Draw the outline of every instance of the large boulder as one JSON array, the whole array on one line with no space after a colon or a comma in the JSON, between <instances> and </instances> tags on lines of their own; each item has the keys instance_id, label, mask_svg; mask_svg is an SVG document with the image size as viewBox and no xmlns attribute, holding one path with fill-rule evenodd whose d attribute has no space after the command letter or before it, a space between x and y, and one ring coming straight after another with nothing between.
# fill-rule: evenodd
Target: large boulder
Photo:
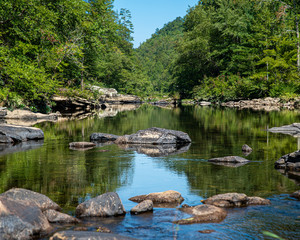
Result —
<instances>
[{"instance_id":1,"label":"large boulder","mask_svg":"<svg viewBox=\"0 0 300 240\"><path fill-rule=\"evenodd\" d=\"M275 163L275 168L278 169L284 169L290 171L300 171L300 151L297 151L283 156L277 161Z\"/></svg>"},{"instance_id":2,"label":"large boulder","mask_svg":"<svg viewBox=\"0 0 300 240\"><path fill-rule=\"evenodd\" d=\"M17 109L18 110L11 111L7 111L7 113L5 117L3 118L8 119L13 119L32 120L36 120L40 119L54 121L52 120L57 120L57 119L60 115L61 114L53 113L49 114L35 113L31 111L27 110Z\"/></svg>"},{"instance_id":3,"label":"large boulder","mask_svg":"<svg viewBox=\"0 0 300 240\"><path fill-rule=\"evenodd\" d=\"M118 138L115 142L115 143L120 144L182 144L189 143L192 141L191 140L187 133L186 133L179 131L165 129L154 127L145 130L141 130L134 134L128 135L123 136Z\"/></svg>"},{"instance_id":4,"label":"large boulder","mask_svg":"<svg viewBox=\"0 0 300 240\"><path fill-rule=\"evenodd\" d=\"M94 133L90 136L90 140L94 142L106 142L113 141L117 140L120 136L115 135L111 134L103 133Z\"/></svg>"},{"instance_id":5,"label":"large boulder","mask_svg":"<svg viewBox=\"0 0 300 240\"><path fill-rule=\"evenodd\" d=\"M80 221L80 220L71 216L67 214L56 211L52 209L49 209L43 212L44 214L47 218L50 223L79 223Z\"/></svg>"},{"instance_id":6,"label":"large boulder","mask_svg":"<svg viewBox=\"0 0 300 240\"><path fill-rule=\"evenodd\" d=\"M52 228L49 223L46 217L42 212L40 208L34 203L30 203L26 204L22 201L18 201L1 196L0 197L0 212L1 224L0 233L9 234L11 239L20 239L15 236L24 235L24 239L29 239L29 234L41 234L49 232ZM28 226L28 231L24 231Z\"/></svg>"},{"instance_id":7,"label":"large boulder","mask_svg":"<svg viewBox=\"0 0 300 240\"><path fill-rule=\"evenodd\" d=\"M30 204L34 203L36 205L43 211L48 210L46 209L51 209L60 211L61 210L60 206L51 200L51 199L44 195L30 190L19 188L13 188L1 194L0 197L5 197L5 198L14 200L19 202L23 202L25 204Z\"/></svg>"},{"instance_id":8,"label":"large boulder","mask_svg":"<svg viewBox=\"0 0 300 240\"><path fill-rule=\"evenodd\" d=\"M269 200L258 197L249 197L245 194L239 193L227 193L223 194L219 194L211 197L203 201L206 204L214 205L214 206L226 208L235 207L243 207L251 205L268 205L272 203Z\"/></svg>"},{"instance_id":9,"label":"large boulder","mask_svg":"<svg viewBox=\"0 0 300 240\"><path fill-rule=\"evenodd\" d=\"M78 205L76 209L76 216L79 217L106 217L113 216L124 215L126 212L120 198L119 198L118 194L113 192L108 192L110 193L106 193L99 196L86 201Z\"/></svg>"},{"instance_id":10,"label":"large boulder","mask_svg":"<svg viewBox=\"0 0 300 240\"><path fill-rule=\"evenodd\" d=\"M31 127L26 127L11 125L5 124L1 124L0 127L0 143L19 142L31 140L35 140L44 139L44 134L42 130L37 128Z\"/></svg>"},{"instance_id":11,"label":"large boulder","mask_svg":"<svg viewBox=\"0 0 300 240\"><path fill-rule=\"evenodd\" d=\"M153 201L149 200L146 200L140 203L136 206L132 208L130 212L132 213L130 214L139 214L151 211L153 211Z\"/></svg>"},{"instance_id":12,"label":"large boulder","mask_svg":"<svg viewBox=\"0 0 300 240\"><path fill-rule=\"evenodd\" d=\"M183 224L204 223L214 223L223 221L226 217L227 216L227 212L223 209L212 205L204 204L205 205L200 205L193 207L184 207L179 210L181 210L189 214L193 215L191 218L183 219L173 222L176 224Z\"/></svg>"},{"instance_id":13,"label":"large boulder","mask_svg":"<svg viewBox=\"0 0 300 240\"><path fill-rule=\"evenodd\" d=\"M85 240L89 239L94 240L133 240L134 238L127 237L115 234L109 233L94 232L88 231L75 231L67 230L69 231L64 231L55 233L50 239L51 240Z\"/></svg>"},{"instance_id":14,"label":"large boulder","mask_svg":"<svg viewBox=\"0 0 300 240\"><path fill-rule=\"evenodd\" d=\"M246 163L250 162L250 161L244 158L237 156L225 156L227 157L214 158L207 160L210 162L216 162L220 163L218 162L227 163Z\"/></svg>"},{"instance_id":15,"label":"large boulder","mask_svg":"<svg viewBox=\"0 0 300 240\"><path fill-rule=\"evenodd\" d=\"M146 200L150 200L154 203L174 203L179 204L183 202L184 200L184 199L179 192L171 190L163 192L152 193L145 195L141 195L133 197L128 200L130 200L134 202L141 202Z\"/></svg>"}]
</instances>

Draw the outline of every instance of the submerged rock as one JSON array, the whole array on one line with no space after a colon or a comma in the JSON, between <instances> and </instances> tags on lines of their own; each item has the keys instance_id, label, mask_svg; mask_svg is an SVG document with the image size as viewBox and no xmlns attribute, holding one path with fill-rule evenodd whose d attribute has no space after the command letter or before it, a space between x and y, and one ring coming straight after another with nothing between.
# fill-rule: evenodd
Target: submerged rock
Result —
<instances>
[{"instance_id":1,"label":"submerged rock","mask_svg":"<svg viewBox=\"0 0 300 240\"><path fill-rule=\"evenodd\" d=\"M210 162L215 162L232 163L246 163L250 162L250 161L244 158L237 156L225 156L227 157L214 158L207 160Z\"/></svg>"},{"instance_id":2,"label":"submerged rock","mask_svg":"<svg viewBox=\"0 0 300 240\"><path fill-rule=\"evenodd\" d=\"M183 153L188 151L190 147L191 144L181 144L183 145L169 144L158 145L148 144L140 144L142 145L136 144L118 144L119 147L126 150L133 150L139 153L145 154L152 157L160 157Z\"/></svg>"},{"instance_id":3,"label":"submerged rock","mask_svg":"<svg viewBox=\"0 0 300 240\"><path fill-rule=\"evenodd\" d=\"M68 230L70 231L64 231L56 233L49 239L52 240L85 240L89 239L94 240L130 240L135 238L133 238L127 237L115 234L109 233L94 232L88 231L72 231Z\"/></svg>"},{"instance_id":4,"label":"submerged rock","mask_svg":"<svg viewBox=\"0 0 300 240\"><path fill-rule=\"evenodd\" d=\"M153 201L151 200L146 200L144 201L143 201L136 206L132 208L130 212L133 214L139 214L147 212L153 211Z\"/></svg>"},{"instance_id":5,"label":"submerged rock","mask_svg":"<svg viewBox=\"0 0 300 240\"><path fill-rule=\"evenodd\" d=\"M120 198L119 197L117 193L111 192L110 193L106 193L99 196L86 201L78 205L76 209L76 216L81 217L106 217L113 216L124 215L126 212Z\"/></svg>"},{"instance_id":6,"label":"submerged rock","mask_svg":"<svg viewBox=\"0 0 300 240\"><path fill-rule=\"evenodd\" d=\"M203 205L199 205L194 207L185 207L180 209L180 210L192 215L193 215L191 218L183 219L174 222L172 223L179 224L183 224L204 223L214 223L223 221L226 217L227 216L227 212L223 209L212 205L204 204Z\"/></svg>"},{"instance_id":7,"label":"submerged rock","mask_svg":"<svg viewBox=\"0 0 300 240\"><path fill-rule=\"evenodd\" d=\"M150 200L154 203L174 203L179 204L183 202L184 200L184 199L179 192L171 190L169 190L169 191L153 193L151 193L147 195L141 195L130 198L129 200L136 202L141 202L145 200Z\"/></svg>"},{"instance_id":8,"label":"submerged rock","mask_svg":"<svg viewBox=\"0 0 300 240\"><path fill-rule=\"evenodd\" d=\"M19 188L13 188L1 194L0 197L3 197L27 204L34 204L36 205L43 211L50 209L56 210L60 211L61 210L60 206L51 200L51 199L44 195L30 190Z\"/></svg>"},{"instance_id":9,"label":"submerged rock","mask_svg":"<svg viewBox=\"0 0 300 240\"><path fill-rule=\"evenodd\" d=\"M44 134L42 130L38 128L30 127L14 126L16 125L1 124L0 127L0 143L9 143L26 141L31 140L35 140L44 139Z\"/></svg>"},{"instance_id":10,"label":"submerged rock","mask_svg":"<svg viewBox=\"0 0 300 240\"><path fill-rule=\"evenodd\" d=\"M224 194L219 194L211 197L203 201L206 204L214 205L214 206L226 208L235 207L243 207L251 205L267 205L271 204L270 200L265 199L258 197L249 197L245 194L237 193L226 193Z\"/></svg>"},{"instance_id":11,"label":"submerged rock","mask_svg":"<svg viewBox=\"0 0 300 240\"><path fill-rule=\"evenodd\" d=\"M52 209L49 209L43 212L44 214L47 218L50 223L79 223L80 221L80 220L71 216L67 214L56 211Z\"/></svg>"},{"instance_id":12,"label":"submerged rock","mask_svg":"<svg viewBox=\"0 0 300 240\"><path fill-rule=\"evenodd\" d=\"M77 149L77 148L79 149L92 148L96 146L96 144L91 142L71 142L73 143L69 143L69 147L72 149Z\"/></svg>"},{"instance_id":13,"label":"submerged rock","mask_svg":"<svg viewBox=\"0 0 300 240\"><path fill-rule=\"evenodd\" d=\"M299 190L295 192L290 195L290 196L299 200L300 200L300 190Z\"/></svg>"},{"instance_id":14,"label":"submerged rock","mask_svg":"<svg viewBox=\"0 0 300 240\"><path fill-rule=\"evenodd\" d=\"M191 140L187 133L181 132L182 131L169 130L155 127L144 130L141 130L134 134L128 135L123 136L118 138L115 142L115 143L120 144L180 144L189 143L192 141Z\"/></svg>"},{"instance_id":15,"label":"submerged rock","mask_svg":"<svg viewBox=\"0 0 300 240\"><path fill-rule=\"evenodd\" d=\"M92 141L99 142L104 142L113 141L117 140L120 136L115 135L111 134L103 133L94 133L90 136L90 140Z\"/></svg>"},{"instance_id":16,"label":"submerged rock","mask_svg":"<svg viewBox=\"0 0 300 240\"><path fill-rule=\"evenodd\" d=\"M284 169L290 171L300 171L300 151L297 151L283 156L277 161L275 163L275 168L278 169Z\"/></svg>"}]
</instances>

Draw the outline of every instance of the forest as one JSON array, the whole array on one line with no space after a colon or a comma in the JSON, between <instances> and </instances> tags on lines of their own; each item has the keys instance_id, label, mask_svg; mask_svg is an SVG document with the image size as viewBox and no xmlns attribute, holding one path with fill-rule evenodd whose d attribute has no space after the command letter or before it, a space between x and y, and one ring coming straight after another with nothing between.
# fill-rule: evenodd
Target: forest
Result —
<instances>
[{"instance_id":1,"label":"forest","mask_svg":"<svg viewBox=\"0 0 300 240\"><path fill-rule=\"evenodd\" d=\"M197 5L188 9L185 18L179 17L154 33L151 38L134 50L132 42L133 27L130 10L122 9L118 12L113 10L114 0L1 0L0 5L0 105L12 108L30 107L32 110L51 111L51 97L56 94L66 96L95 97L89 89L90 85L116 88L119 92L138 95L143 98L152 97L161 97L192 98L200 100L223 101L267 97L279 97L286 100L300 97L300 62L299 29L300 5L297 0L266 0L262 1L252 0L200 0Z\"/></svg>"}]
</instances>

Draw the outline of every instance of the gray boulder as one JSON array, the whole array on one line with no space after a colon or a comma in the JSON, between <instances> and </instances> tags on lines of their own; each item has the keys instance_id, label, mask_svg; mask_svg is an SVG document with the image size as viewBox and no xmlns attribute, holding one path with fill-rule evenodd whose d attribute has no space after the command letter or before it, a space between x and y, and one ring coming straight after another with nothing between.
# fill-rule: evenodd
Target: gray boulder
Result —
<instances>
[{"instance_id":1,"label":"gray boulder","mask_svg":"<svg viewBox=\"0 0 300 240\"><path fill-rule=\"evenodd\" d=\"M47 233L52 229L46 217L37 205L33 203L25 204L24 202L6 198L0 195L0 212L1 222L4 222L4 225L0 224L1 227L11 229L9 232L12 239L19 239L15 236L22 235L27 235L32 233L35 234ZM7 230L0 229L0 232L4 232L4 233L8 234ZM29 231L23 231L27 226Z\"/></svg>"},{"instance_id":2,"label":"gray boulder","mask_svg":"<svg viewBox=\"0 0 300 240\"><path fill-rule=\"evenodd\" d=\"M34 204L39 207L42 211L44 211L48 209L58 210L59 211L61 210L60 206L51 200L51 199L44 195L30 190L19 188L13 188L1 194L0 197L5 197L5 198L14 200L19 202L23 202L25 204Z\"/></svg>"},{"instance_id":3,"label":"gray boulder","mask_svg":"<svg viewBox=\"0 0 300 240\"><path fill-rule=\"evenodd\" d=\"M191 140L187 133L182 132L180 131L170 130L154 127L145 130L141 130L134 134L128 135L123 136L118 138L115 142L115 143L120 144L180 144L189 143L192 141Z\"/></svg>"},{"instance_id":4,"label":"gray boulder","mask_svg":"<svg viewBox=\"0 0 300 240\"><path fill-rule=\"evenodd\" d=\"M90 136L90 140L94 142L103 142L114 141L118 139L119 137L119 136L111 134L103 133L94 133Z\"/></svg>"},{"instance_id":5,"label":"gray boulder","mask_svg":"<svg viewBox=\"0 0 300 240\"><path fill-rule=\"evenodd\" d=\"M115 234L109 233L94 232L88 231L72 231L68 230L70 231L64 231L56 233L49 239L52 240L98 240L133 240L134 238L127 237Z\"/></svg>"},{"instance_id":6,"label":"gray boulder","mask_svg":"<svg viewBox=\"0 0 300 240\"><path fill-rule=\"evenodd\" d=\"M126 212L120 198L119 197L117 193L109 192L111 193L106 193L99 196L86 201L78 205L76 209L76 216L79 217L105 217L122 215L126 214Z\"/></svg>"},{"instance_id":7,"label":"gray boulder","mask_svg":"<svg viewBox=\"0 0 300 240\"><path fill-rule=\"evenodd\" d=\"M184 200L184 199L179 192L171 190L163 192L152 193L145 195L141 195L130 198L129 200L135 202L141 202L146 200L150 200L154 203L174 203L179 204L183 202Z\"/></svg>"},{"instance_id":8,"label":"gray boulder","mask_svg":"<svg viewBox=\"0 0 300 240\"><path fill-rule=\"evenodd\" d=\"M31 127L27 127L17 126L5 124L1 124L0 127L0 143L19 142L31 140L35 140L44 139L44 134L42 130L37 128Z\"/></svg>"},{"instance_id":9,"label":"gray boulder","mask_svg":"<svg viewBox=\"0 0 300 240\"><path fill-rule=\"evenodd\" d=\"M139 214L147 212L153 211L153 202L150 200L146 200L140 203L136 206L132 208L130 212L133 214Z\"/></svg>"},{"instance_id":10,"label":"gray boulder","mask_svg":"<svg viewBox=\"0 0 300 240\"><path fill-rule=\"evenodd\" d=\"M248 152L246 153L251 152L254 150L251 148L251 147L246 144L245 143L242 147L242 151L244 152Z\"/></svg>"},{"instance_id":11,"label":"gray boulder","mask_svg":"<svg viewBox=\"0 0 300 240\"><path fill-rule=\"evenodd\" d=\"M56 211L52 209L49 209L43 212L44 214L47 218L50 223L79 223L80 221L80 220L71 216L67 214Z\"/></svg>"},{"instance_id":12,"label":"gray boulder","mask_svg":"<svg viewBox=\"0 0 300 240\"><path fill-rule=\"evenodd\" d=\"M291 135L295 137L300 136L300 123L294 123L290 125L287 125L279 127L274 127L270 129L267 130L270 132L275 133L279 133Z\"/></svg>"},{"instance_id":13,"label":"gray boulder","mask_svg":"<svg viewBox=\"0 0 300 240\"><path fill-rule=\"evenodd\" d=\"M227 216L227 212L223 209L212 205L204 204L205 205L200 205L193 207L184 207L180 209L180 210L192 215L192 217L191 218L183 219L173 222L173 223L178 224L183 224L204 223L215 223L223 221L226 217Z\"/></svg>"},{"instance_id":14,"label":"gray boulder","mask_svg":"<svg viewBox=\"0 0 300 240\"><path fill-rule=\"evenodd\" d=\"M207 160L210 162L215 162L232 163L246 163L250 162L250 161L244 158L237 156L225 156L227 157L214 158Z\"/></svg>"},{"instance_id":15,"label":"gray boulder","mask_svg":"<svg viewBox=\"0 0 300 240\"><path fill-rule=\"evenodd\" d=\"M297 151L283 156L277 161L275 163L275 168L278 169L284 169L290 171L300 171L300 151Z\"/></svg>"},{"instance_id":16,"label":"gray boulder","mask_svg":"<svg viewBox=\"0 0 300 240\"><path fill-rule=\"evenodd\" d=\"M238 207L243 207L251 205L268 205L272 203L269 200L258 197L249 197L245 194L237 193L227 193L223 194L219 194L211 197L203 201L203 203L225 208Z\"/></svg>"}]
</instances>

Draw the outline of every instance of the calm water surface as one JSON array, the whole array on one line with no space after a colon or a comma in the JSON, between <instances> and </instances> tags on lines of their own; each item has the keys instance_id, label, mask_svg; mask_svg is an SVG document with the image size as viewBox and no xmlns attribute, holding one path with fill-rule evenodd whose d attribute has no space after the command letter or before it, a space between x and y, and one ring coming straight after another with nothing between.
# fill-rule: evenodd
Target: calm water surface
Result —
<instances>
[{"instance_id":1,"label":"calm water surface","mask_svg":"<svg viewBox=\"0 0 300 240\"><path fill-rule=\"evenodd\" d=\"M245 208L229 209L227 218L221 223L176 226L171 222L188 216L175 208L155 208L153 213L135 216L128 214L124 217L100 219L92 219L84 223L93 232L100 226L106 226L115 233L140 239L270 239L261 232L266 231L274 233L285 239L300 239L300 202L290 198L289 194L299 189L300 177L294 174L287 175L274 169L274 163L281 156L299 149L299 140L287 135L267 133L265 128L300 122L300 113L295 111L265 112L196 106L167 109L144 105L136 110L118 113L115 117L101 118L97 116L82 120L65 121L54 123L47 122L35 125L44 131L46 139L42 142L36 142L32 145L25 144L19 147L18 152L4 154L0 152L0 190L3 192L13 187L21 187L45 194L63 207L64 212L74 215L75 207L85 200L110 191L118 192L127 212L137 204L127 200L132 196L170 190L179 191L185 199L184 204L199 205L201 200L216 194L231 192L238 192L268 198L272 201L272 206L253 206ZM174 155L155 157L131 150L122 149L115 145L99 145L95 148L87 151L76 151L69 149L68 144L73 141L88 141L91 134L95 132L104 132L118 135L129 134L153 126L183 131L189 134L193 142L188 151ZM210 158L231 155L243 156L241 147L246 143L255 150L246 158L252 161L248 165L237 167L218 166L206 161ZM198 231L207 229L216 231L210 234L203 234ZM75 226L63 226L64 229L71 229Z\"/></svg>"}]
</instances>

